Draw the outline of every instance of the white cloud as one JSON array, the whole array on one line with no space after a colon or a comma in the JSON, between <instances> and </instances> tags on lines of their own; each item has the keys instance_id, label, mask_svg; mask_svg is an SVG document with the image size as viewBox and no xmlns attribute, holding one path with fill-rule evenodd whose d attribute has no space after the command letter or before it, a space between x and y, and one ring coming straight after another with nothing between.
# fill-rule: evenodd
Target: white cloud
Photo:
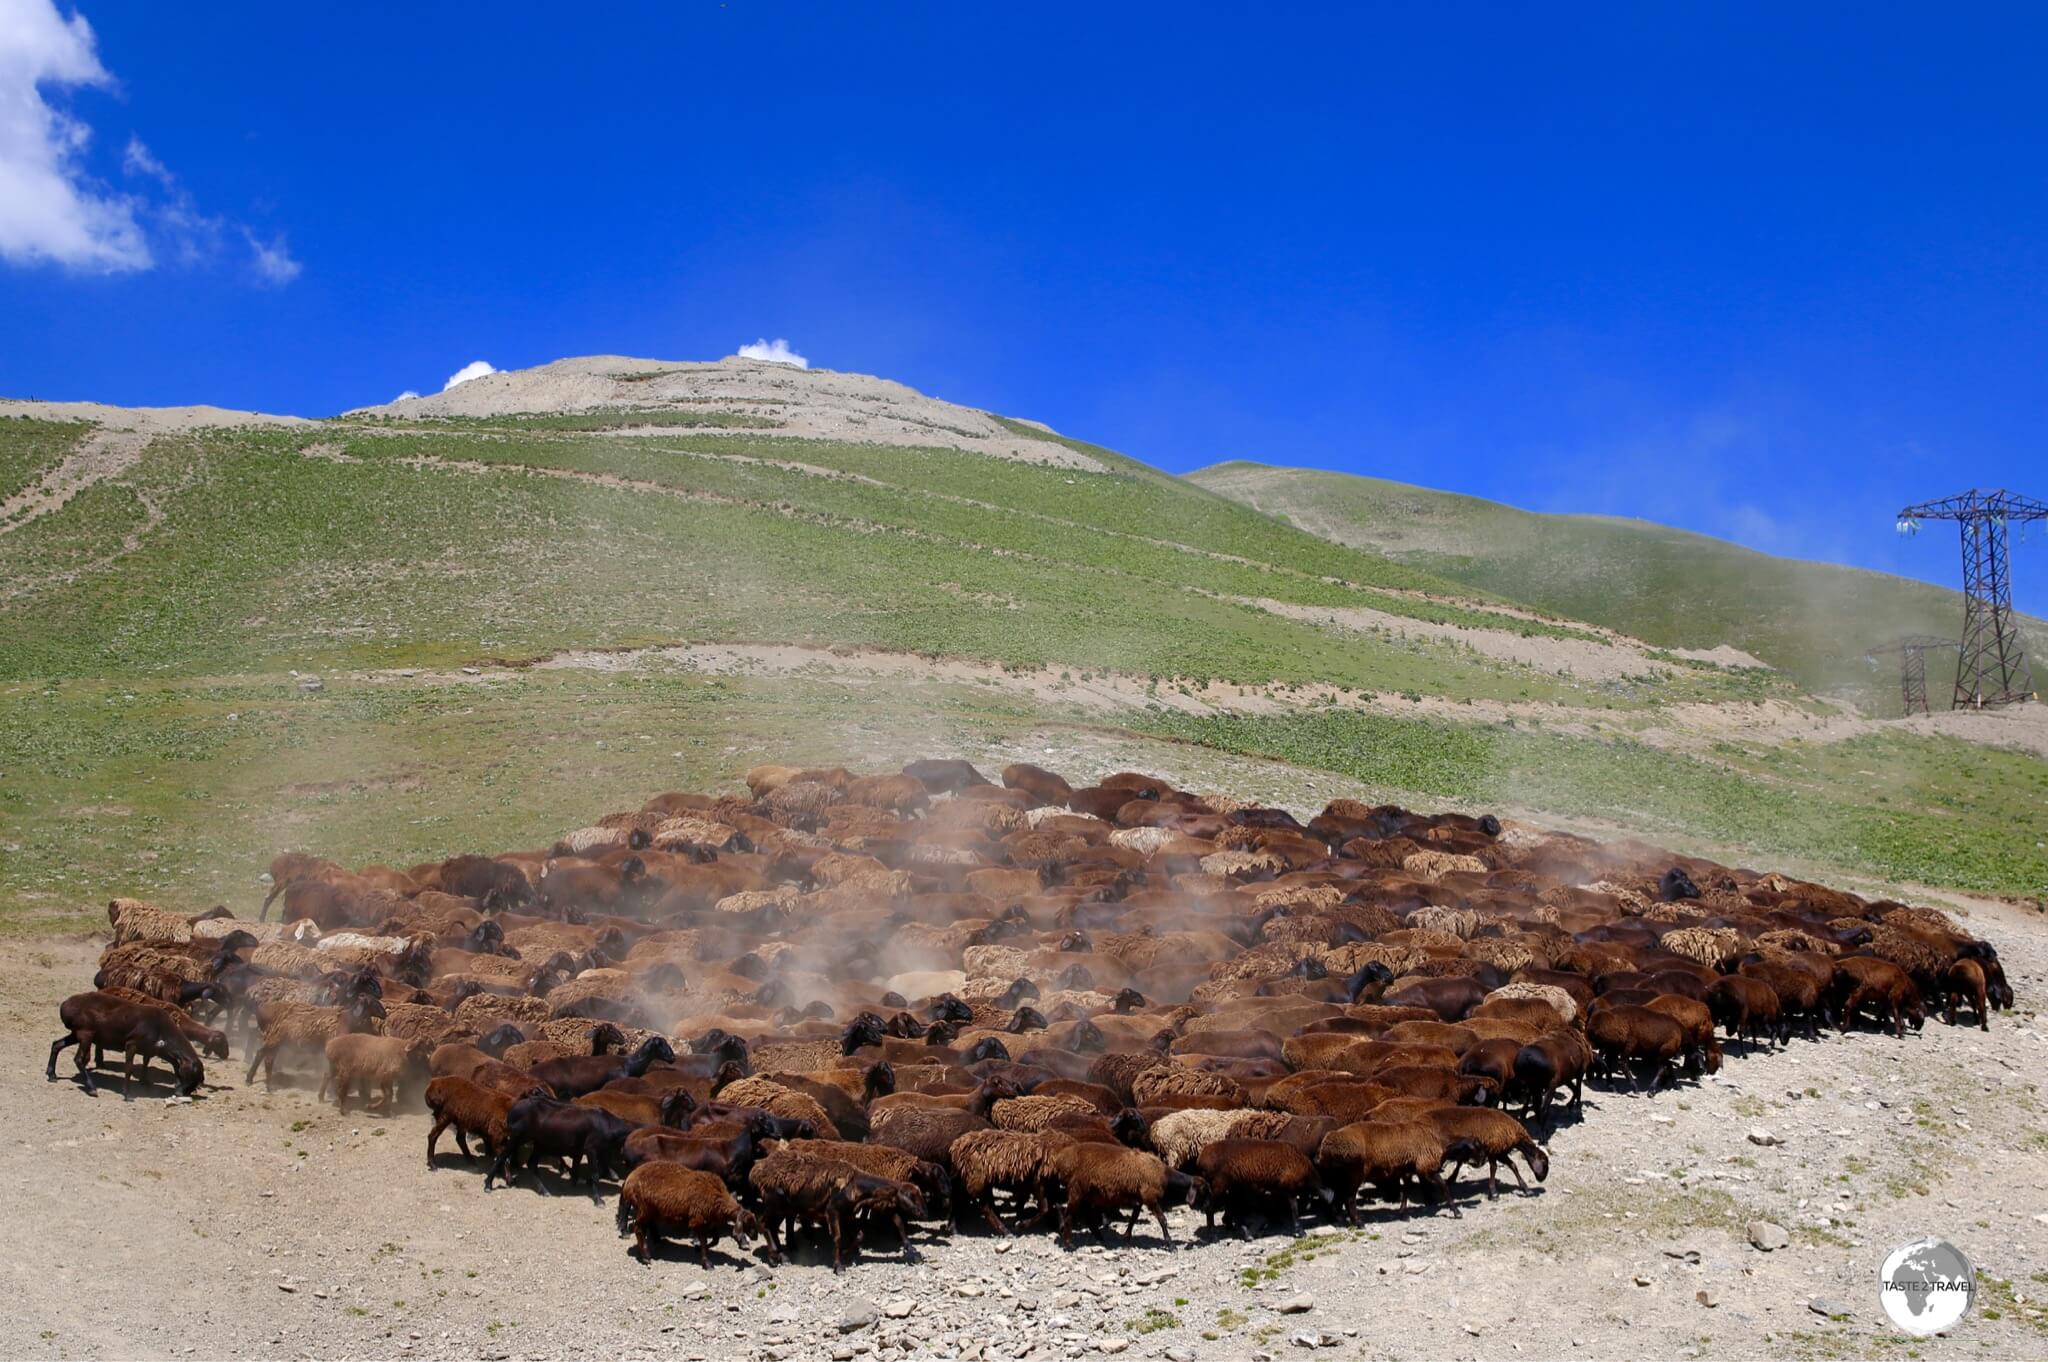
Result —
<instances>
[{"instance_id":1,"label":"white cloud","mask_svg":"<svg viewBox=\"0 0 2048 1362\"><path fill-rule=\"evenodd\" d=\"M742 345L737 351L738 357L789 365L799 368L809 368L807 359L793 350L786 339L778 338L771 341L763 337L754 343Z\"/></svg>"},{"instance_id":2,"label":"white cloud","mask_svg":"<svg viewBox=\"0 0 2048 1362\"><path fill-rule=\"evenodd\" d=\"M396 396L392 401L402 401L419 398L420 394L415 390L407 389Z\"/></svg>"},{"instance_id":3,"label":"white cloud","mask_svg":"<svg viewBox=\"0 0 2048 1362\"><path fill-rule=\"evenodd\" d=\"M262 241L246 228L242 231L253 253L256 272L264 282L281 286L295 280L303 270L303 265L289 253L285 235L279 232L268 244Z\"/></svg>"},{"instance_id":4,"label":"white cloud","mask_svg":"<svg viewBox=\"0 0 2048 1362\"><path fill-rule=\"evenodd\" d=\"M113 87L115 80L98 61L93 31L83 15L61 16L53 0L0 0L0 260L19 265L53 264L75 270L112 273L148 270L163 256L189 268L219 259L230 224L225 217L204 213L168 166L137 136L130 135L121 158L122 171L144 192L120 192L90 176L81 162L93 130L46 100L48 89ZM289 283L303 271L281 233L266 242L236 224L251 248L254 277L273 286Z\"/></svg>"},{"instance_id":5,"label":"white cloud","mask_svg":"<svg viewBox=\"0 0 2048 1362\"><path fill-rule=\"evenodd\" d=\"M493 365L486 361L479 359L464 366L448 378L443 387L444 392L462 383L491 374L499 372Z\"/></svg>"},{"instance_id":6,"label":"white cloud","mask_svg":"<svg viewBox=\"0 0 2048 1362\"><path fill-rule=\"evenodd\" d=\"M123 155L123 167L128 173L143 175L157 180L168 188L175 186L175 177L140 139L131 135Z\"/></svg>"},{"instance_id":7,"label":"white cloud","mask_svg":"<svg viewBox=\"0 0 2048 1362\"><path fill-rule=\"evenodd\" d=\"M51 263L74 269L111 273L147 269L154 259L136 219L134 200L112 193L86 176L78 162L92 132L85 124L45 102L42 86L109 87L113 80L97 59L93 32L83 16L61 17L52 0L0 0L0 258L16 264Z\"/></svg>"}]
</instances>

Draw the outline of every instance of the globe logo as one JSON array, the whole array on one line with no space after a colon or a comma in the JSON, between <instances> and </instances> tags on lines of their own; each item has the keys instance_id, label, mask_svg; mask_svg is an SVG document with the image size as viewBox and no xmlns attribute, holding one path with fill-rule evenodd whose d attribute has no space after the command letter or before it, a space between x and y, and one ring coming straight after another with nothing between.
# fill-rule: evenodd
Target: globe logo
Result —
<instances>
[{"instance_id":1,"label":"globe logo","mask_svg":"<svg viewBox=\"0 0 2048 1362\"><path fill-rule=\"evenodd\" d=\"M1928 1237L1900 1246L1885 1259L1880 1270L1880 1299L1887 1316L1902 1330L1917 1337L1928 1337L1954 1326L1966 1315L1974 1300L1976 1285L1972 1264L1956 1246L1938 1238Z\"/></svg>"}]
</instances>

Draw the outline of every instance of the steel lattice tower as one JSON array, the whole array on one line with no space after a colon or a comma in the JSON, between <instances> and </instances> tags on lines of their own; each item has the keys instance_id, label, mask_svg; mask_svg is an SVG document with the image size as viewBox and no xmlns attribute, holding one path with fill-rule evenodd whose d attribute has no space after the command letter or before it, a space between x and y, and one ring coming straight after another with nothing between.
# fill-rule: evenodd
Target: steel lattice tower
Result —
<instances>
[{"instance_id":1,"label":"steel lattice tower","mask_svg":"<svg viewBox=\"0 0 2048 1362\"><path fill-rule=\"evenodd\" d=\"M1959 523L1963 558L1966 613L1960 648L1954 699L1955 707L1997 706L2034 698L2033 683L2013 620L2007 532L2011 522L2048 521L2048 504L2002 490L1972 491L1906 508L1898 514L1900 529L1911 531L1923 520L1952 520Z\"/></svg>"},{"instance_id":2,"label":"steel lattice tower","mask_svg":"<svg viewBox=\"0 0 2048 1362\"><path fill-rule=\"evenodd\" d=\"M1938 649L1952 649L1958 646L1956 640L1924 635L1907 635L1889 644L1871 648L1865 655L1874 661L1881 656L1898 654L1901 665L1901 688L1904 713L1909 716L1916 711L1922 714L1930 713L1927 697L1925 653Z\"/></svg>"}]
</instances>

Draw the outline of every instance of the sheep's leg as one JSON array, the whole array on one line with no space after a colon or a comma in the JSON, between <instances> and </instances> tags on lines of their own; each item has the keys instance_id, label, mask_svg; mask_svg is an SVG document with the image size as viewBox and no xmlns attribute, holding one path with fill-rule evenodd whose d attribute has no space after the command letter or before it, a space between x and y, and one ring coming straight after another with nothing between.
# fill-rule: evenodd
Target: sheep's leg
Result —
<instances>
[{"instance_id":1,"label":"sheep's leg","mask_svg":"<svg viewBox=\"0 0 2048 1362\"><path fill-rule=\"evenodd\" d=\"M1162 1206L1155 1205L1150 1208L1159 1226L1164 1244L1169 1251L1175 1251L1178 1247L1172 1239L1169 1226Z\"/></svg>"},{"instance_id":2,"label":"sheep's leg","mask_svg":"<svg viewBox=\"0 0 2048 1362\"><path fill-rule=\"evenodd\" d=\"M1007 1237L1014 1237L1015 1232L1003 1222L996 1210L992 1195L985 1192L977 1203L991 1227L999 1233ZM1020 1210L1019 1217L1021 1223L1022 1215Z\"/></svg>"},{"instance_id":3,"label":"sheep's leg","mask_svg":"<svg viewBox=\"0 0 2048 1362\"><path fill-rule=\"evenodd\" d=\"M1290 1193L1284 1200L1288 1230L1292 1236L1299 1237L1302 1231L1299 1222L1299 1213L1296 1198Z\"/></svg>"},{"instance_id":4,"label":"sheep's leg","mask_svg":"<svg viewBox=\"0 0 2048 1362\"><path fill-rule=\"evenodd\" d=\"M699 1251L700 1267L707 1271L710 1267L710 1250L711 1238L700 1232L697 1236L697 1244Z\"/></svg>"},{"instance_id":5,"label":"sheep's leg","mask_svg":"<svg viewBox=\"0 0 2048 1362\"><path fill-rule=\"evenodd\" d=\"M75 1056L78 1076L82 1081L83 1086L88 1095L97 1095L97 1089L90 1062L91 1043L89 1036L79 1036Z\"/></svg>"},{"instance_id":6,"label":"sheep's leg","mask_svg":"<svg viewBox=\"0 0 2048 1362\"><path fill-rule=\"evenodd\" d=\"M79 1043L79 1037L74 1033L68 1033L51 1044L45 1078L54 1082L56 1078L55 1068L57 1059L61 1051Z\"/></svg>"},{"instance_id":7,"label":"sheep's leg","mask_svg":"<svg viewBox=\"0 0 2048 1362\"><path fill-rule=\"evenodd\" d=\"M434 1170L435 1145L440 1135L453 1121L445 1113L437 1116L427 1139L427 1165L429 1172ZM462 1136L459 1126L457 1132L457 1145L462 1147ZM469 1151L463 1146L462 1151L466 1158Z\"/></svg>"},{"instance_id":8,"label":"sheep's leg","mask_svg":"<svg viewBox=\"0 0 2048 1362\"><path fill-rule=\"evenodd\" d=\"M892 1218L902 1243L904 1251L904 1262L913 1263L919 1259L911 1240L910 1234L900 1212L892 1212Z\"/></svg>"},{"instance_id":9,"label":"sheep's leg","mask_svg":"<svg viewBox=\"0 0 2048 1362\"><path fill-rule=\"evenodd\" d=\"M331 1065L328 1070L323 1074L322 1081L316 1096L316 1102L324 1102L329 1088L336 1080L336 1074ZM345 1112L346 1106L346 1086L344 1085L337 1094L337 1106L338 1112Z\"/></svg>"},{"instance_id":10,"label":"sheep's leg","mask_svg":"<svg viewBox=\"0 0 2048 1362\"><path fill-rule=\"evenodd\" d=\"M1062 1249L1071 1249L1072 1245L1071 1234L1073 1209L1071 1199L1061 1204L1059 1224L1059 1237Z\"/></svg>"},{"instance_id":11,"label":"sheep's leg","mask_svg":"<svg viewBox=\"0 0 2048 1362\"><path fill-rule=\"evenodd\" d=\"M1519 1167L1511 1155L1503 1154L1501 1160L1515 1178L1518 1190L1526 1193L1529 1190ZM1525 1151L1524 1158L1529 1157Z\"/></svg>"},{"instance_id":12,"label":"sheep's leg","mask_svg":"<svg viewBox=\"0 0 2048 1362\"><path fill-rule=\"evenodd\" d=\"M1498 1191L1497 1171L1499 1160L1497 1156L1489 1154L1488 1159L1488 1191L1489 1199L1497 1199ZM1509 1167L1513 1168L1512 1160L1509 1160Z\"/></svg>"},{"instance_id":13,"label":"sheep's leg","mask_svg":"<svg viewBox=\"0 0 2048 1362\"><path fill-rule=\"evenodd\" d=\"M636 1218L634 1226L635 1246L634 1251L644 1266L651 1266L653 1244L651 1240L649 1219L644 1214Z\"/></svg>"}]
</instances>

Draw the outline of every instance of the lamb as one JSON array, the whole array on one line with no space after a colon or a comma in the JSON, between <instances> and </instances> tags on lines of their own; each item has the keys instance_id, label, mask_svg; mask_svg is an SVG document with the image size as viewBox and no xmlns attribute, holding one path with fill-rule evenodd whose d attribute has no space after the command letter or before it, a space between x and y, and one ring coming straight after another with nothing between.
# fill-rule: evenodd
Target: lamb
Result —
<instances>
[{"instance_id":1,"label":"lamb","mask_svg":"<svg viewBox=\"0 0 2048 1362\"><path fill-rule=\"evenodd\" d=\"M1664 994L1649 1001L1646 1006L1677 1021L1685 1031L1685 1054L1688 1071L1696 1075L1703 1070L1709 1074L1718 1073L1722 1062L1722 1053L1714 1031L1715 1022L1711 1008L1704 1002L1672 994Z\"/></svg>"},{"instance_id":2,"label":"lamb","mask_svg":"<svg viewBox=\"0 0 2048 1362\"><path fill-rule=\"evenodd\" d=\"M108 996L139 1005L157 1007L168 1013L181 1035L205 1056L224 1059L229 1055L228 1039L225 1033L200 1023L181 1007L166 1003L148 994L119 987L102 987L98 991ZM104 1057L95 1053L94 1062L99 1063Z\"/></svg>"},{"instance_id":3,"label":"lamb","mask_svg":"<svg viewBox=\"0 0 2048 1362\"><path fill-rule=\"evenodd\" d=\"M258 1068L263 1070L266 1090L274 1086L275 1067L280 1056L301 1052L324 1053L327 1041L339 1035L370 1031L384 1013L383 1005L375 998L359 994L340 1007L326 1007L300 1003L267 1004L262 1014L262 1041L251 1057L244 1082L253 1083Z\"/></svg>"},{"instance_id":4,"label":"lamb","mask_svg":"<svg viewBox=\"0 0 2048 1362\"><path fill-rule=\"evenodd\" d=\"M58 1009L67 1033L51 1044L45 1077L54 1082L56 1057L64 1048L76 1046L77 1073L87 1094L96 1096L97 1088L90 1066L101 1049L119 1047L124 1057L123 1097L128 1098L133 1081L146 1075L151 1057L161 1055L172 1064L178 1094L190 1096L204 1079L203 1063L179 1030L174 1018L161 1007L135 1003L93 992L69 996Z\"/></svg>"},{"instance_id":5,"label":"lamb","mask_svg":"<svg viewBox=\"0 0 2048 1362\"><path fill-rule=\"evenodd\" d=\"M1400 1208L1406 1210L1411 1181L1440 1201L1446 1193L1440 1171L1449 1145L1434 1125L1421 1121L1389 1122L1359 1121L1339 1128L1326 1137L1314 1162L1326 1185L1334 1192L1336 1205L1351 1226L1357 1226L1356 1193L1368 1182L1383 1191L1399 1190Z\"/></svg>"},{"instance_id":6,"label":"lamb","mask_svg":"<svg viewBox=\"0 0 2048 1362\"><path fill-rule=\"evenodd\" d=\"M193 940L191 916L171 913L140 900L117 898L109 902L108 914L115 945L139 942L170 944L187 943Z\"/></svg>"},{"instance_id":7,"label":"lamb","mask_svg":"<svg viewBox=\"0 0 2048 1362\"><path fill-rule=\"evenodd\" d=\"M1956 1024L1959 1000L1967 1001L1976 1013L1980 1030L1988 1031L1988 983L1982 962L1965 956L1952 964L1942 978L1945 1002L1944 1021L1951 1026Z\"/></svg>"},{"instance_id":8,"label":"lamb","mask_svg":"<svg viewBox=\"0 0 2048 1362\"><path fill-rule=\"evenodd\" d=\"M335 1090L337 1112L345 1112L350 1089L360 1087L367 1105L374 1090L382 1092L385 1113L395 1111L399 1084L415 1073L423 1072L431 1048L424 1039L356 1033L334 1036L323 1048L329 1066L315 1100L324 1100L330 1084Z\"/></svg>"},{"instance_id":9,"label":"lamb","mask_svg":"<svg viewBox=\"0 0 2048 1362\"><path fill-rule=\"evenodd\" d=\"M1547 1133L1552 1124L1551 1107L1554 1096L1561 1088L1571 1089L1571 1105L1575 1110L1583 1108L1583 1083L1592 1063L1592 1051L1585 1038L1572 1030L1561 1027L1545 1033L1519 1050L1514 1059L1514 1089L1524 1100L1524 1117L1540 1120Z\"/></svg>"},{"instance_id":10,"label":"lamb","mask_svg":"<svg viewBox=\"0 0 2048 1362\"><path fill-rule=\"evenodd\" d=\"M609 1173L619 1158L625 1139L636 1127L607 1111L530 1095L514 1102L505 1119L506 1138L485 1178L486 1191L495 1177L511 1182L511 1164L522 1149L527 1153L525 1171L531 1173L542 1156L570 1159L569 1177L574 1178L579 1168L585 1168L593 1200L597 1200L599 1176Z\"/></svg>"},{"instance_id":11,"label":"lamb","mask_svg":"<svg viewBox=\"0 0 2048 1362\"><path fill-rule=\"evenodd\" d=\"M915 1186L924 1198L929 1214L944 1217L950 1211L952 1174L942 1165L917 1158L907 1151L887 1146L820 1139L798 1139L784 1141L782 1147L819 1157L833 1158L852 1165L863 1173Z\"/></svg>"},{"instance_id":12,"label":"lamb","mask_svg":"<svg viewBox=\"0 0 2048 1362\"><path fill-rule=\"evenodd\" d=\"M1140 1209L1153 1213L1169 1251L1175 1247L1163 1211L1169 1206L1190 1203L1203 1192L1199 1183L1188 1175L1168 1168L1157 1156L1142 1151L1079 1142L1056 1149L1047 1158L1048 1182L1062 1186L1066 1194L1060 1208L1060 1243L1067 1248L1072 1248L1071 1230L1077 1214L1095 1220L1094 1231L1100 1239L1105 1234L1098 1214L1130 1209L1124 1242L1131 1242Z\"/></svg>"},{"instance_id":13,"label":"lamb","mask_svg":"<svg viewBox=\"0 0 2048 1362\"><path fill-rule=\"evenodd\" d=\"M1454 1182L1457 1172L1468 1163L1475 1164L1482 1158L1486 1161L1489 1198L1498 1195L1497 1167L1505 1163L1522 1191L1529 1190L1510 1154L1520 1152L1539 1183L1547 1178L1549 1159L1520 1122L1499 1110L1465 1107L1449 1107L1433 1110L1425 1117L1447 1141L1446 1159L1453 1165L1447 1180Z\"/></svg>"},{"instance_id":14,"label":"lamb","mask_svg":"<svg viewBox=\"0 0 2048 1362\"><path fill-rule=\"evenodd\" d=\"M682 1128L697 1105L696 1100L686 1088L678 1088L661 1095L624 1092L604 1089L573 1099L574 1104L602 1108L636 1125Z\"/></svg>"},{"instance_id":15,"label":"lamb","mask_svg":"<svg viewBox=\"0 0 2048 1362\"><path fill-rule=\"evenodd\" d=\"M1587 1039L1602 1071L1618 1068L1629 1078L1631 1091L1637 1089L1646 1078L1653 1092L1670 1078L1674 1063L1686 1048L1686 1028L1669 1017L1641 1005L1625 1004L1617 1006L1599 1006L1587 1015Z\"/></svg>"},{"instance_id":16,"label":"lamb","mask_svg":"<svg viewBox=\"0 0 2048 1362\"><path fill-rule=\"evenodd\" d=\"M535 1064L530 1071L534 1077L546 1083L562 1098L571 1099L596 1090L619 1078L643 1076L655 1061L672 1061L677 1057L666 1038L655 1036L646 1040L629 1055L603 1054L560 1057Z\"/></svg>"},{"instance_id":17,"label":"lamb","mask_svg":"<svg viewBox=\"0 0 2048 1362\"><path fill-rule=\"evenodd\" d=\"M1077 1097L1029 1095L996 1101L990 1109L990 1122L1000 1131L1035 1132L1047 1129L1063 1119L1095 1117L1101 1115L1095 1105Z\"/></svg>"},{"instance_id":18,"label":"lamb","mask_svg":"<svg viewBox=\"0 0 2048 1362\"><path fill-rule=\"evenodd\" d=\"M761 1152L761 1143L773 1132L766 1117L712 1121L682 1132L663 1126L644 1126L630 1131L621 1146L621 1158L629 1170L653 1160L672 1163L716 1175L737 1193L744 1193L749 1172Z\"/></svg>"},{"instance_id":19,"label":"lamb","mask_svg":"<svg viewBox=\"0 0 2048 1362\"><path fill-rule=\"evenodd\" d=\"M1830 996L1843 1031L1847 1031L1866 1007L1889 1023L1896 1038L1902 1038L1909 1020L1917 1031L1925 1022L1925 1011L1918 991L1904 968L1885 960L1860 955L1836 959Z\"/></svg>"},{"instance_id":20,"label":"lamb","mask_svg":"<svg viewBox=\"0 0 2048 1362\"><path fill-rule=\"evenodd\" d=\"M778 1232L785 1222L824 1222L832 1236L834 1273L843 1272L849 1222L864 1210L876 1210L894 1217L902 1229L901 1215L906 1208L914 1216L924 1214L923 1201L914 1187L863 1173L847 1163L782 1148L757 1162L747 1176L761 1208L761 1223L770 1248L771 1261L779 1261L781 1250ZM914 1250L906 1230L902 1231L907 1262L914 1259Z\"/></svg>"},{"instance_id":21,"label":"lamb","mask_svg":"<svg viewBox=\"0 0 2048 1362\"><path fill-rule=\"evenodd\" d=\"M1783 1039L1783 1017L1778 994L1764 980L1737 973L1723 976L1709 986L1707 1004L1716 1022L1724 1028L1729 1039L1744 1038L1754 1043L1763 1038Z\"/></svg>"},{"instance_id":22,"label":"lamb","mask_svg":"<svg viewBox=\"0 0 2048 1362\"><path fill-rule=\"evenodd\" d=\"M484 1087L465 1078L444 1076L430 1079L425 1092L425 1104L435 1120L427 1139L427 1166L433 1171L435 1146L442 1132L453 1126L459 1150L464 1158L472 1158L466 1137L477 1137L485 1154L493 1160L506 1143L505 1117L516 1099L530 1095L547 1095L538 1086L525 1093L511 1094Z\"/></svg>"},{"instance_id":23,"label":"lamb","mask_svg":"<svg viewBox=\"0 0 2048 1362\"><path fill-rule=\"evenodd\" d=\"M1050 1209L1043 1199L1049 1176L1048 1159L1053 1152L1074 1143L1070 1138L1056 1131L996 1129L967 1132L954 1141L948 1153L963 1203L979 1208L993 1229L1007 1236L1017 1232L1003 1222L994 1207L994 1192L1008 1191L1020 1207L1031 1194L1041 1195L1041 1215Z\"/></svg>"},{"instance_id":24,"label":"lamb","mask_svg":"<svg viewBox=\"0 0 2048 1362\"><path fill-rule=\"evenodd\" d=\"M1227 1228L1235 1217L1240 1237L1251 1238L1243 1218L1245 1211L1283 1209L1289 1232L1298 1234L1298 1214L1301 1201L1325 1202L1333 1199L1307 1156L1291 1145L1277 1140L1227 1138L1204 1145L1196 1156L1195 1171L1205 1190L1198 1207L1207 1213L1209 1228L1214 1229L1217 1211L1222 1210Z\"/></svg>"},{"instance_id":25,"label":"lamb","mask_svg":"<svg viewBox=\"0 0 2048 1362\"><path fill-rule=\"evenodd\" d=\"M1132 1103L1139 1106L1163 1105L1183 1097L1221 1097L1234 1106L1244 1106L1248 1099L1243 1086L1227 1075L1173 1064L1145 1069L1133 1076L1130 1083Z\"/></svg>"},{"instance_id":26,"label":"lamb","mask_svg":"<svg viewBox=\"0 0 2048 1362\"><path fill-rule=\"evenodd\" d=\"M621 1185L616 1214L618 1231L623 1237L630 1227L635 1239L634 1253L644 1264L651 1265L653 1244L665 1235L688 1235L697 1244L700 1267L710 1269L710 1245L728 1232L743 1251L763 1230L754 1213L742 1207L716 1175L656 1161L641 1164L630 1172Z\"/></svg>"},{"instance_id":27,"label":"lamb","mask_svg":"<svg viewBox=\"0 0 2048 1362\"><path fill-rule=\"evenodd\" d=\"M874 1112L871 1142L905 1150L921 1158L950 1168L950 1149L955 1140L971 1131L992 1129L990 1122L970 1112L951 1108L904 1106Z\"/></svg>"}]
</instances>

